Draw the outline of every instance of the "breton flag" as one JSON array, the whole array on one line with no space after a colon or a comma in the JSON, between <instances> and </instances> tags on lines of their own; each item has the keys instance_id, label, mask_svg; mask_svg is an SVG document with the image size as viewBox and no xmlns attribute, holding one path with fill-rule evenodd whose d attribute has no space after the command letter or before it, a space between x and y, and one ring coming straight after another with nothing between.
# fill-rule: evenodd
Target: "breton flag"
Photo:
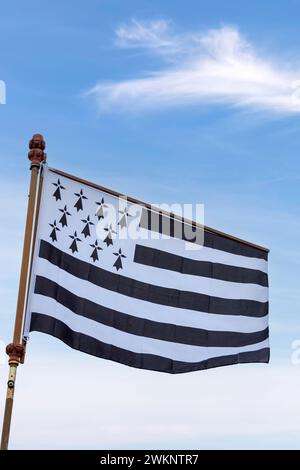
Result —
<instances>
[{"instance_id":1,"label":"breton flag","mask_svg":"<svg viewBox=\"0 0 300 470\"><path fill-rule=\"evenodd\" d=\"M59 339L74 349L133 367L171 373L180 373L240 363L269 362L267 250L208 228L201 227L128 198L121 198L114 192L45 166L29 289L24 335L28 336L30 332L41 332Z\"/></svg>"}]
</instances>

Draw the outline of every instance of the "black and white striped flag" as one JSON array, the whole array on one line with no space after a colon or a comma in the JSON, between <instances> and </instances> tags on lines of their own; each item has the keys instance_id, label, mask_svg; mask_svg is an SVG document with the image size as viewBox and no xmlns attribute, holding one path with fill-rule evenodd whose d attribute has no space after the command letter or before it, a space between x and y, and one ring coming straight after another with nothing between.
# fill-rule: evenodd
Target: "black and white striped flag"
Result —
<instances>
[{"instance_id":1,"label":"black and white striped flag","mask_svg":"<svg viewBox=\"0 0 300 470\"><path fill-rule=\"evenodd\" d=\"M209 229L203 230L173 217L156 212L147 207L117 197L112 192L54 170L45 168L24 335L28 335L29 331L39 331L58 338L73 348L96 356L139 368L171 373L180 373L239 363L269 362L267 250L241 241Z\"/></svg>"}]
</instances>

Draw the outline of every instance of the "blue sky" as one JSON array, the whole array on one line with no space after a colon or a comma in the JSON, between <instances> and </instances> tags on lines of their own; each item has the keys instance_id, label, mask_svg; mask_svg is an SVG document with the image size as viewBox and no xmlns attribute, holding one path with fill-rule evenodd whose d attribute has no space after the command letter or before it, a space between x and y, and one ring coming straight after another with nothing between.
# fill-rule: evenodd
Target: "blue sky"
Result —
<instances>
[{"instance_id":1,"label":"blue sky","mask_svg":"<svg viewBox=\"0 0 300 470\"><path fill-rule=\"evenodd\" d=\"M298 96L300 73L299 2L291 0L271 2L211 1L104 0L49 2L11 0L0 7L0 79L6 82L6 105L0 105L0 148L2 196L0 202L2 210L0 288L2 302L1 339L4 345L10 340L14 316L26 205L28 179L27 142L34 132L42 132L46 139L49 164L152 203L204 203L206 224L270 248L270 317L272 356L271 365L234 367L172 379L79 355L50 338L35 335L29 345L27 364L20 370L11 446L20 447L181 447L223 448L240 447L299 447L300 425L296 421L300 406L295 390L299 389L299 366L291 366L292 342L300 337L299 314L299 228L300 172L299 153L300 107ZM85 379L92 374L97 413L81 407ZM68 372L65 396L61 398L59 380L65 367ZM172 406L181 410L176 421L167 406L169 393L174 394ZM33 402L34 384L43 382L43 394ZM4 392L7 368L2 364L0 384ZM119 380L123 383L123 395L118 397L113 392ZM22 420L30 423L25 438L20 429ZM90 421L96 437L90 439L85 435ZM67 411L53 421L54 410L61 408ZM185 393L192 386L190 404L185 404ZM215 386L222 383L227 393L217 393ZM140 394L133 399L136 387ZM68 408L66 397L72 397ZM47 410L41 396L47 400ZM154 394L148 395L149 386Z\"/></svg>"}]
</instances>

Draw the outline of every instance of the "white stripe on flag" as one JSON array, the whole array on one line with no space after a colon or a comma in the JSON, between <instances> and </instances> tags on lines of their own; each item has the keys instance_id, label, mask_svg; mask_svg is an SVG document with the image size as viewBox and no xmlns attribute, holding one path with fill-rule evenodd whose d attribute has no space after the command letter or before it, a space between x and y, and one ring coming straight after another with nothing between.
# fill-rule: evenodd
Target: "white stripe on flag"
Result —
<instances>
[{"instance_id":1,"label":"white stripe on flag","mask_svg":"<svg viewBox=\"0 0 300 470\"><path fill-rule=\"evenodd\" d=\"M197 293L225 299L239 299L252 300L260 302L268 302L268 288L259 285L226 281L199 276L191 275L145 265L133 262L135 245L130 241L126 242L127 251L123 250L127 253L128 261L125 266L123 274L127 277L149 284L153 284L162 287ZM90 253L89 244L80 247L80 251L74 257L86 262L90 262ZM111 265L104 264L100 263L99 267L103 267L109 271L115 272L115 268Z\"/></svg>"},{"instance_id":2,"label":"white stripe on flag","mask_svg":"<svg viewBox=\"0 0 300 470\"><path fill-rule=\"evenodd\" d=\"M176 238L166 239L160 238L158 243L158 239L151 239L151 233L147 230L142 228L140 229L141 239L136 240L138 244L148 247L155 248L180 256L194 260L211 262L257 270L267 273L268 271L268 265L267 260L238 255L215 249L203 246L198 246L199 249L195 249L195 244L184 241Z\"/></svg>"},{"instance_id":3,"label":"white stripe on flag","mask_svg":"<svg viewBox=\"0 0 300 470\"><path fill-rule=\"evenodd\" d=\"M268 316L258 318L245 316L213 314L152 303L121 294L117 292L112 293L106 289L95 285L87 281L78 278L55 266L45 259L39 258L37 261L36 273L57 283L74 294L108 308L122 312L136 317L178 325L217 331L234 331L247 333L264 330L268 325Z\"/></svg>"},{"instance_id":4,"label":"white stripe on flag","mask_svg":"<svg viewBox=\"0 0 300 470\"><path fill-rule=\"evenodd\" d=\"M199 362L210 358L236 354L243 352L255 351L269 346L269 339L252 345L235 348L224 347L220 348L216 347L205 347L174 343L126 333L121 331L75 314L63 306L52 299L35 293L32 304L32 311L50 316L61 321L74 331L82 333L105 343L133 352L147 354L153 354L157 356L165 357L176 361L191 362Z\"/></svg>"}]
</instances>

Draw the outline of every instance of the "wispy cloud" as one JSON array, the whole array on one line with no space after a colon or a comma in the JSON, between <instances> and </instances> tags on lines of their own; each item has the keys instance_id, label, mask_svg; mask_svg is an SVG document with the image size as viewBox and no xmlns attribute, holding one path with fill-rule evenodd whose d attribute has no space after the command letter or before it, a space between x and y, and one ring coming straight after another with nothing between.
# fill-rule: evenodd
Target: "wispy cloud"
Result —
<instances>
[{"instance_id":1,"label":"wispy cloud","mask_svg":"<svg viewBox=\"0 0 300 470\"><path fill-rule=\"evenodd\" d=\"M169 31L170 27L170 23L163 20L161 20L145 23L134 20L133 19L130 25L121 25L116 31L116 46L127 48L144 48L157 49L158 54L163 50L168 50L169 53L177 47L175 38L170 36Z\"/></svg>"},{"instance_id":2,"label":"wispy cloud","mask_svg":"<svg viewBox=\"0 0 300 470\"><path fill-rule=\"evenodd\" d=\"M116 42L117 47L143 49L159 56L163 59L162 71L144 73L144 77L105 83L99 82L88 91L88 95L93 96L101 110L120 109L134 109L210 103L224 103L232 106L255 110L261 110L279 113L300 113L300 67L285 67L279 59L277 65L267 58L260 57L254 47L233 26L202 32L179 34L174 33L172 24L164 20L145 22L134 20L130 23L119 27L116 31Z\"/></svg>"}]
</instances>

